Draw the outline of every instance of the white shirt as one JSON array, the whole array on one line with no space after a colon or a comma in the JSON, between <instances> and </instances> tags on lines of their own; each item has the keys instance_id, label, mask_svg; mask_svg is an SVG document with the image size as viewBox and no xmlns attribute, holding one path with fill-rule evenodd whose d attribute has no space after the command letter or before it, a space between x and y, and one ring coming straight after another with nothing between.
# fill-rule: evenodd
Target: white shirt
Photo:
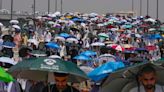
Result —
<instances>
[{"instance_id":1,"label":"white shirt","mask_svg":"<svg viewBox=\"0 0 164 92\"><path fill-rule=\"evenodd\" d=\"M157 84L155 86L155 91L153 92L164 92L164 87ZM138 92L138 87L134 87L136 88L132 88L129 92ZM143 86L140 86L140 92L145 92L145 90Z\"/></svg>"}]
</instances>

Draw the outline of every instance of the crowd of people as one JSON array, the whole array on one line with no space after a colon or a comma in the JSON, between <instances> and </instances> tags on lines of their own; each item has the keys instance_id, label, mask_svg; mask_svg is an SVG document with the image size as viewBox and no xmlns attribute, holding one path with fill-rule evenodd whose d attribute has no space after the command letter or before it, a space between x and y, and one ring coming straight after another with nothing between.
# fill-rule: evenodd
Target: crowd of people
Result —
<instances>
[{"instance_id":1,"label":"crowd of people","mask_svg":"<svg viewBox=\"0 0 164 92\"><path fill-rule=\"evenodd\" d=\"M122 62L127 66L129 66L143 62L156 61L164 57L163 35L164 29L163 23L159 19L155 20L149 16L130 16L112 15L108 14L104 15L99 15L95 13L88 14L76 13L70 13L60 14L60 12L56 12L56 13L43 16L39 16L34 19L26 19L26 22L20 25L19 20L11 20L9 26L6 26L0 23L0 43L1 57L8 57L13 59L16 63L20 62L26 58L37 57L51 57L60 58L66 61L76 63L79 67L84 66L88 66L93 70L101 65L111 61L118 62L116 61ZM95 87L98 83L85 82L85 88L78 84L74 83L70 84L75 87L67 86L67 74L58 74L54 73L55 79L58 82L52 88L50 85L51 92L55 91L58 92L80 92L78 91L87 92L98 92ZM44 88L47 83L41 82L36 83L30 79L25 84L29 86L24 87L22 83L18 79L19 83L15 82L9 83L0 83L4 87L8 86L8 91L0 91L1 92L22 92L23 89L26 92L47 92L48 88ZM87 51L92 51L92 55L85 55L81 53ZM12 88L11 84L15 84L17 91L10 91L16 89ZM1 66L9 68L11 66L0 63ZM133 90L129 92L139 92ZM20 84L21 84L22 89L19 88ZM59 90L60 88L65 90ZM83 71L88 73L88 71ZM46 90L47 91L41 91Z\"/></svg>"}]
</instances>

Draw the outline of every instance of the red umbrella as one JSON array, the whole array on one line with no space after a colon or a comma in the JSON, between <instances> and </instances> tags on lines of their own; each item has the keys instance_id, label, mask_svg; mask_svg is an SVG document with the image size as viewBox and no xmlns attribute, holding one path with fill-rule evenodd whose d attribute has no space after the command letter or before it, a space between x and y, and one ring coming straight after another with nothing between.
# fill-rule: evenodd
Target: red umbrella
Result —
<instances>
[{"instance_id":1,"label":"red umbrella","mask_svg":"<svg viewBox=\"0 0 164 92\"><path fill-rule=\"evenodd\" d=\"M145 47L148 51L152 51L157 49L157 47L153 45L148 45L150 46L145 46Z\"/></svg>"},{"instance_id":2,"label":"red umbrella","mask_svg":"<svg viewBox=\"0 0 164 92\"><path fill-rule=\"evenodd\" d=\"M126 49L120 45L114 45L116 44L113 45L110 47L118 51L124 51Z\"/></svg>"}]
</instances>

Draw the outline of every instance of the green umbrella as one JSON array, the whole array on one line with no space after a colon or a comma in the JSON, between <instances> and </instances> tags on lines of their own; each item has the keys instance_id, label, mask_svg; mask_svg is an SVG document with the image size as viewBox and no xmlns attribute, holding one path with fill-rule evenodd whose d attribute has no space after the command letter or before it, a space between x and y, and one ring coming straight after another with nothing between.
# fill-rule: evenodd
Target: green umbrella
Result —
<instances>
[{"instance_id":1,"label":"green umbrella","mask_svg":"<svg viewBox=\"0 0 164 92\"><path fill-rule=\"evenodd\" d=\"M14 80L12 76L6 72L3 68L0 67L0 81L9 82L13 81Z\"/></svg>"},{"instance_id":2,"label":"green umbrella","mask_svg":"<svg viewBox=\"0 0 164 92\"><path fill-rule=\"evenodd\" d=\"M24 60L21 62L20 62L14 66L12 66L9 70L9 72L11 72L13 76L14 76L18 78L23 78L33 80L46 81L50 81L48 82L54 81L53 71L54 72L61 73L66 73L70 74L69 77L68 81L71 82L79 82L87 80L87 77L85 73L77 67L74 63L61 60L62 59L53 59L42 57L38 57L40 58L32 58Z\"/></svg>"},{"instance_id":3,"label":"green umbrella","mask_svg":"<svg viewBox=\"0 0 164 92\"><path fill-rule=\"evenodd\" d=\"M110 92L108 91L115 92L130 92L128 91L122 91L122 90L127 88L124 88L128 86L129 88L130 89L137 86L138 85L137 82L136 77L138 73L139 70L143 67L147 65L149 65L155 68L157 72L157 83L162 84L164 84L163 78L164 74L164 67L161 65L164 63L163 61L160 61L156 62L148 62L134 65L134 66L127 67L125 68L112 73L111 73L102 85L101 91L99 92ZM127 85L132 84L135 86L130 86L130 87ZM135 82L136 83L131 83L131 82Z\"/></svg>"}]
</instances>

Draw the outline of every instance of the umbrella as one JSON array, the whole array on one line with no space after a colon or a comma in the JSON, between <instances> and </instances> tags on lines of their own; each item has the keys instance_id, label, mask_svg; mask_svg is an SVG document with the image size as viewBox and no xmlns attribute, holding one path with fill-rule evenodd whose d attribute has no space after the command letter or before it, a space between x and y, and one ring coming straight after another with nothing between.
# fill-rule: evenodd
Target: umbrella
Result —
<instances>
[{"instance_id":1,"label":"umbrella","mask_svg":"<svg viewBox=\"0 0 164 92\"><path fill-rule=\"evenodd\" d=\"M147 49L145 48L136 48L135 51L147 51Z\"/></svg>"},{"instance_id":2,"label":"umbrella","mask_svg":"<svg viewBox=\"0 0 164 92\"><path fill-rule=\"evenodd\" d=\"M70 43L78 43L78 40L75 38L67 38L66 41Z\"/></svg>"},{"instance_id":3,"label":"umbrella","mask_svg":"<svg viewBox=\"0 0 164 92\"><path fill-rule=\"evenodd\" d=\"M101 42L95 42L90 45L92 46L105 46L105 44Z\"/></svg>"},{"instance_id":4,"label":"umbrella","mask_svg":"<svg viewBox=\"0 0 164 92\"><path fill-rule=\"evenodd\" d=\"M122 89L131 82L136 80L136 76L137 76L139 70L143 68L141 67L147 66L151 66L155 68L157 72L157 83L162 83L162 84L164 83L163 79L164 73L164 67L161 66L163 62L157 62L159 63L153 62L154 63L148 62L144 63L146 62L142 63L132 66L127 67L123 69L117 71L110 74L109 76L103 84L102 86L102 90L99 92L108 92L110 90L113 92L122 92ZM129 92L128 90L127 92Z\"/></svg>"},{"instance_id":5,"label":"umbrella","mask_svg":"<svg viewBox=\"0 0 164 92\"><path fill-rule=\"evenodd\" d=\"M61 57L57 55L53 55L49 56L49 58L53 58L56 59L54 58L58 59L57 58L60 59L61 59Z\"/></svg>"},{"instance_id":6,"label":"umbrella","mask_svg":"<svg viewBox=\"0 0 164 92\"><path fill-rule=\"evenodd\" d=\"M65 41L65 38L60 36L58 36L54 38L56 40Z\"/></svg>"},{"instance_id":7,"label":"umbrella","mask_svg":"<svg viewBox=\"0 0 164 92\"><path fill-rule=\"evenodd\" d=\"M45 45L50 48L59 49L60 47L57 43L53 42L49 42Z\"/></svg>"},{"instance_id":8,"label":"umbrella","mask_svg":"<svg viewBox=\"0 0 164 92\"><path fill-rule=\"evenodd\" d=\"M3 42L2 46L8 48L14 48L15 47L15 43L11 42L6 41L8 42Z\"/></svg>"},{"instance_id":9,"label":"umbrella","mask_svg":"<svg viewBox=\"0 0 164 92\"><path fill-rule=\"evenodd\" d=\"M110 57L115 58L115 56L110 54L103 54L99 56L99 58L104 57Z\"/></svg>"},{"instance_id":10,"label":"umbrella","mask_svg":"<svg viewBox=\"0 0 164 92\"><path fill-rule=\"evenodd\" d=\"M157 49L157 47L152 45L148 45L150 46L145 46L145 47L148 51L152 51Z\"/></svg>"},{"instance_id":11,"label":"umbrella","mask_svg":"<svg viewBox=\"0 0 164 92\"><path fill-rule=\"evenodd\" d=\"M0 21L0 27L3 27L3 25Z\"/></svg>"},{"instance_id":12,"label":"umbrella","mask_svg":"<svg viewBox=\"0 0 164 92\"><path fill-rule=\"evenodd\" d=\"M132 48L134 46L130 44L123 44L122 46L125 48Z\"/></svg>"},{"instance_id":13,"label":"umbrella","mask_svg":"<svg viewBox=\"0 0 164 92\"><path fill-rule=\"evenodd\" d=\"M11 20L10 23L13 24L19 24L19 21L17 20Z\"/></svg>"},{"instance_id":14,"label":"umbrella","mask_svg":"<svg viewBox=\"0 0 164 92\"><path fill-rule=\"evenodd\" d=\"M17 25L13 25L12 27L16 29L20 29L18 30L22 29Z\"/></svg>"},{"instance_id":15,"label":"umbrella","mask_svg":"<svg viewBox=\"0 0 164 92\"><path fill-rule=\"evenodd\" d=\"M1 66L0 68L0 81L9 82L13 81L14 80L12 76L5 71Z\"/></svg>"},{"instance_id":16,"label":"umbrella","mask_svg":"<svg viewBox=\"0 0 164 92\"><path fill-rule=\"evenodd\" d=\"M93 56L97 54L96 52L89 50L82 52L81 55L89 56Z\"/></svg>"},{"instance_id":17,"label":"umbrella","mask_svg":"<svg viewBox=\"0 0 164 92\"><path fill-rule=\"evenodd\" d=\"M70 36L70 35L66 33L62 33L58 35L65 38L71 37Z\"/></svg>"},{"instance_id":18,"label":"umbrella","mask_svg":"<svg viewBox=\"0 0 164 92\"><path fill-rule=\"evenodd\" d=\"M126 49L120 45L113 45L110 47L118 51L124 51Z\"/></svg>"},{"instance_id":19,"label":"umbrella","mask_svg":"<svg viewBox=\"0 0 164 92\"><path fill-rule=\"evenodd\" d=\"M6 63L14 65L17 63L12 59L8 57L0 57L0 62Z\"/></svg>"},{"instance_id":20,"label":"umbrella","mask_svg":"<svg viewBox=\"0 0 164 92\"><path fill-rule=\"evenodd\" d=\"M99 33L98 35L99 37L110 38L108 37L110 36L105 33Z\"/></svg>"},{"instance_id":21,"label":"umbrella","mask_svg":"<svg viewBox=\"0 0 164 92\"><path fill-rule=\"evenodd\" d=\"M79 55L77 56L76 56L72 59L81 60L88 61L89 60L93 60L88 56L83 55Z\"/></svg>"},{"instance_id":22,"label":"umbrella","mask_svg":"<svg viewBox=\"0 0 164 92\"><path fill-rule=\"evenodd\" d=\"M35 39L28 39L29 44L30 43L32 43L37 46L38 46L39 42Z\"/></svg>"},{"instance_id":23,"label":"umbrella","mask_svg":"<svg viewBox=\"0 0 164 92\"><path fill-rule=\"evenodd\" d=\"M98 81L108 76L109 74L110 73L116 71L117 69L125 67L123 63L121 62L108 62L96 68L88 74L89 78L90 78L95 81Z\"/></svg>"},{"instance_id":24,"label":"umbrella","mask_svg":"<svg viewBox=\"0 0 164 92\"><path fill-rule=\"evenodd\" d=\"M51 82L54 81L54 77L53 74L54 72L59 73L65 73L69 74L69 76L68 81L71 82L81 82L87 80L87 76L86 75L82 70L77 67L77 65L71 62L67 62L62 60L63 59L53 59L42 57L38 58L32 58L26 59L21 62L17 63L16 65L11 67L9 70L14 77L27 79L39 81L47 81Z\"/></svg>"},{"instance_id":25,"label":"umbrella","mask_svg":"<svg viewBox=\"0 0 164 92\"><path fill-rule=\"evenodd\" d=\"M28 54L30 54L30 55L38 57L44 57L48 55L43 51L38 50L34 50Z\"/></svg>"}]
</instances>

